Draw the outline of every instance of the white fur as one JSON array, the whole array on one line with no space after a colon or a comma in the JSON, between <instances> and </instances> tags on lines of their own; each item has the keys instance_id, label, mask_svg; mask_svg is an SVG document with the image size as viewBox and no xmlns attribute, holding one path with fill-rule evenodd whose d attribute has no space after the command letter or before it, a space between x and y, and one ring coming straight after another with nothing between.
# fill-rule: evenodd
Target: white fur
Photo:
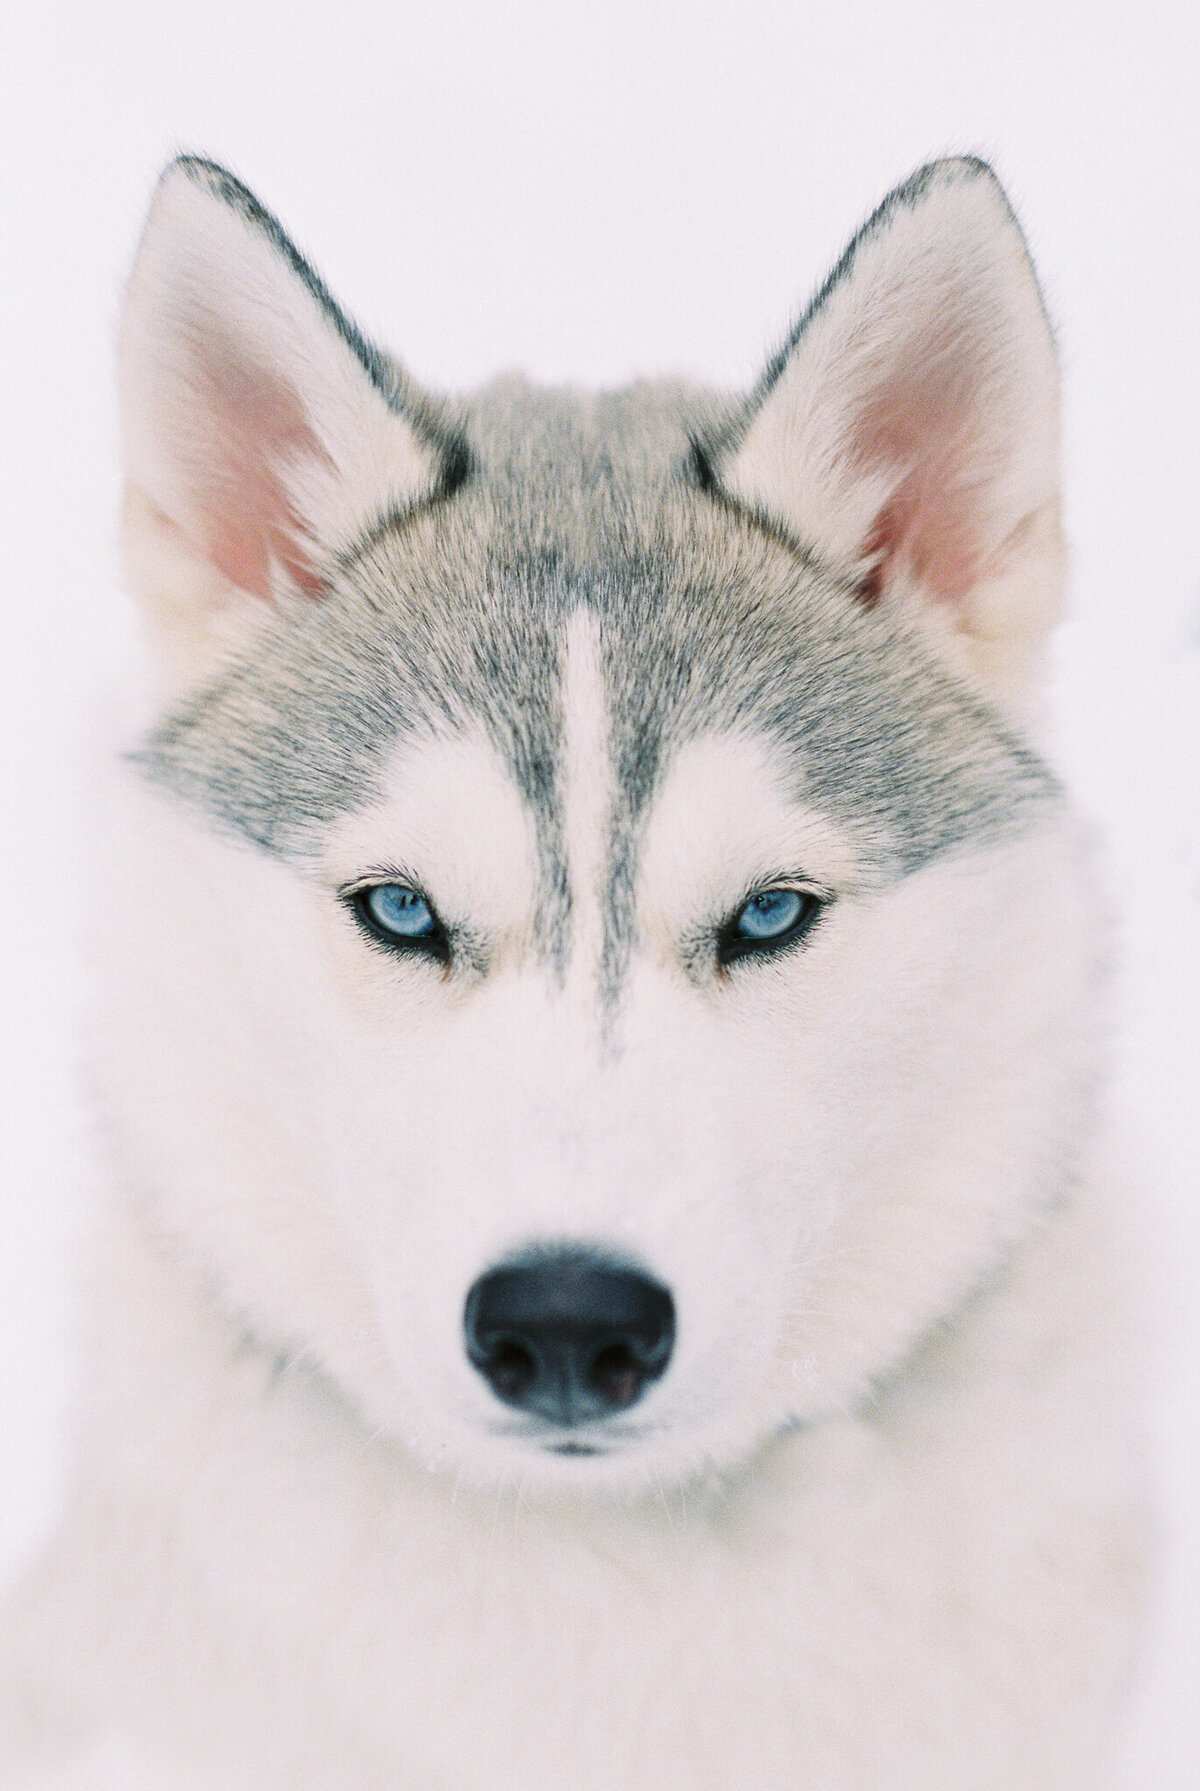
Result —
<instances>
[{"instance_id":1,"label":"white fur","mask_svg":"<svg viewBox=\"0 0 1200 1791\"><path fill-rule=\"evenodd\" d=\"M0 1746L6 1786L149 1785L175 1791L1099 1791L1139 1573L1119 1284L1091 1103L1099 1056L1093 992L1102 945L1083 843L1058 813L1019 836L965 847L888 886L870 875L848 830L792 794L766 732L715 730L686 744L662 773L639 839L636 944L617 1013L597 1001L604 859L616 777L596 626L582 611L569 621L563 695L566 847L574 901L564 975L536 952L537 842L527 806L483 729L403 741L374 800L340 822L305 877L143 789L126 790L108 825L122 868L101 967L94 1054L115 1193L95 1265L78 1485L60 1542L23 1593L9 1636ZM884 471L851 485L846 430L882 337L918 333L931 280L947 304L981 292L1034 365L1044 351L1011 225L976 179L959 186L953 278L936 245L952 200L941 190L874 240L751 426L735 469L738 487L853 563L886 491ZM132 477L199 564L186 475L144 420L159 414L143 340L173 390L160 305L202 242L250 339L302 389L330 455L294 485L322 541L423 476L412 444L318 317L291 328L297 292L205 203L169 187L131 298ZM547 1240L585 1241L639 1263L673 1290L680 1330L669 1370L632 1409L597 1426L597 1456L553 1454L554 1434L501 1405L465 1357L461 1325L467 1289L509 1251ZM1052 403L1018 355L1017 392L986 381L998 474L974 513L992 554L1050 497ZM475 941L479 963L461 973L371 948L337 897L349 883L411 879ZM724 972L688 953L755 889L782 879L819 891L830 906L802 949ZM991 687L1003 699L1029 640L1019 592ZM204 619L167 649L197 677L213 662ZM174 577L153 517L142 538L154 586ZM984 572L953 610L969 634L988 605ZM223 588L220 603L252 616L265 594ZM1004 459L1019 414L1034 446ZM101 1731L91 1764L63 1760Z\"/></svg>"},{"instance_id":2,"label":"white fur","mask_svg":"<svg viewBox=\"0 0 1200 1791\"><path fill-rule=\"evenodd\" d=\"M595 987L603 934L602 903L604 870L612 808L613 769L608 750L609 731L597 623L582 609L569 620L564 653L564 745L566 844L568 874L572 891L572 964L576 974Z\"/></svg>"}]
</instances>

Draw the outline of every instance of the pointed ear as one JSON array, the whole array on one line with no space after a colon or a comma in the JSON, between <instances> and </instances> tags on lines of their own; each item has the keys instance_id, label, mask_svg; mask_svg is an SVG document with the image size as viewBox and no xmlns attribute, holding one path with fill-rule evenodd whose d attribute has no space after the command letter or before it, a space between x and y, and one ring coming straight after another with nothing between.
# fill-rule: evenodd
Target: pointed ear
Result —
<instances>
[{"instance_id":1,"label":"pointed ear","mask_svg":"<svg viewBox=\"0 0 1200 1791\"><path fill-rule=\"evenodd\" d=\"M274 604L319 598L328 561L389 502L414 503L439 488L460 450L398 369L365 341L276 222L236 179L213 164L186 156L171 165L161 180L130 282L121 331L120 388L127 496L126 543L130 575L178 669L193 672L230 638L239 638Z\"/></svg>"},{"instance_id":2,"label":"pointed ear","mask_svg":"<svg viewBox=\"0 0 1200 1791\"><path fill-rule=\"evenodd\" d=\"M851 579L863 601L909 611L934 633L953 660L997 697L1021 708L1048 628L1057 616L1063 557L1058 504L1058 377L1051 333L1022 235L997 180L985 163L963 158L931 164L890 195L851 244L753 395L740 435L717 469L728 490L777 520Z\"/></svg>"}]
</instances>

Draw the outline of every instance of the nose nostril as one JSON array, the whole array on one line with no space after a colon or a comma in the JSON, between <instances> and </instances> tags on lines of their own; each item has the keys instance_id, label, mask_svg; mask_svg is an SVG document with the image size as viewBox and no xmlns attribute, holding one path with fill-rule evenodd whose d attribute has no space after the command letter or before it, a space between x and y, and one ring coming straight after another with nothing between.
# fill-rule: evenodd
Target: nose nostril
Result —
<instances>
[{"instance_id":1,"label":"nose nostril","mask_svg":"<svg viewBox=\"0 0 1200 1791\"><path fill-rule=\"evenodd\" d=\"M609 1406L618 1410L631 1405L640 1397L646 1377L646 1370L626 1344L615 1343L599 1351L591 1365L588 1377L591 1386Z\"/></svg>"},{"instance_id":2,"label":"nose nostril","mask_svg":"<svg viewBox=\"0 0 1200 1791\"><path fill-rule=\"evenodd\" d=\"M483 1371L499 1396L508 1401L519 1401L536 1377L537 1366L531 1352L519 1343L509 1340L502 1340L495 1345L483 1366Z\"/></svg>"}]
</instances>

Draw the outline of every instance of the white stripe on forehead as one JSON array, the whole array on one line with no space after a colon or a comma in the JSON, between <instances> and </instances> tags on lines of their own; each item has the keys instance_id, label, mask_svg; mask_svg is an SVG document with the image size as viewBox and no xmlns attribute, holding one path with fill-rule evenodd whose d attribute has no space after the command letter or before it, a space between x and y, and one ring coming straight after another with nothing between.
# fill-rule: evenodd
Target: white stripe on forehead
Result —
<instances>
[{"instance_id":1,"label":"white stripe on forehead","mask_svg":"<svg viewBox=\"0 0 1200 1791\"><path fill-rule=\"evenodd\" d=\"M338 882L391 871L419 886L449 926L459 925L487 944L537 950L549 915L552 946L542 946L580 995L593 1002L603 953L607 886L610 879L613 796L609 717L597 619L582 607L570 615L562 634L559 691L559 746L552 815L538 814L520 789L511 761L500 753L481 724L451 736L402 741L390 757L379 798L335 827L324 856L329 875ZM569 912L559 912L553 893L569 891Z\"/></svg>"},{"instance_id":2,"label":"white stripe on forehead","mask_svg":"<svg viewBox=\"0 0 1200 1791\"><path fill-rule=\"evenodd\" d=\"M563 751L561 784L562 830L571 900L568 981L596 984L603 950L606 884L610 873L610 849L613 807L613 780L610 753L610 719L596 616L582 607L569 618L565 634L563 657Z\"/></svg>"}]
</instances>

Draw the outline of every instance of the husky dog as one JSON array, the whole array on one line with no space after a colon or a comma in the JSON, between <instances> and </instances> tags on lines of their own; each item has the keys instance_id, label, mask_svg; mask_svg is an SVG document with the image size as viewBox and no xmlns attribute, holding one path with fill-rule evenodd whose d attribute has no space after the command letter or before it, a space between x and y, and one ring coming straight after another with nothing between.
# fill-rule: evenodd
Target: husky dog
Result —
<instances>
[{"instance_id":1,"label":"husky dog","mask_svg":"<svg viewBox=\"0 0 1200 1791\"><path fill-rule=\"evenodd\" d=\"M1106 940L1083 837L1033 739L1042 654L1061 591L1056 355L1023 238L991 169L974 159L935 162L898 187L860 231L748 398L649 384L591 396L503 379L462 404L431 398L360 334L267 210L220 166L185 157L164 174L129 288L121 342L129 577L146 610L159 678L157 718L130 755L120 910L104 938L96 1079L114 1191L92 1278L90 1374L74 1493L61 1538L18 1596L6 1649L4 1785L84 1784L115 1735L163 1791L1089 1791L1105 1783L1140 1571L1120 1310L1097 1113Z\"/></svg>"}]
</instances>

